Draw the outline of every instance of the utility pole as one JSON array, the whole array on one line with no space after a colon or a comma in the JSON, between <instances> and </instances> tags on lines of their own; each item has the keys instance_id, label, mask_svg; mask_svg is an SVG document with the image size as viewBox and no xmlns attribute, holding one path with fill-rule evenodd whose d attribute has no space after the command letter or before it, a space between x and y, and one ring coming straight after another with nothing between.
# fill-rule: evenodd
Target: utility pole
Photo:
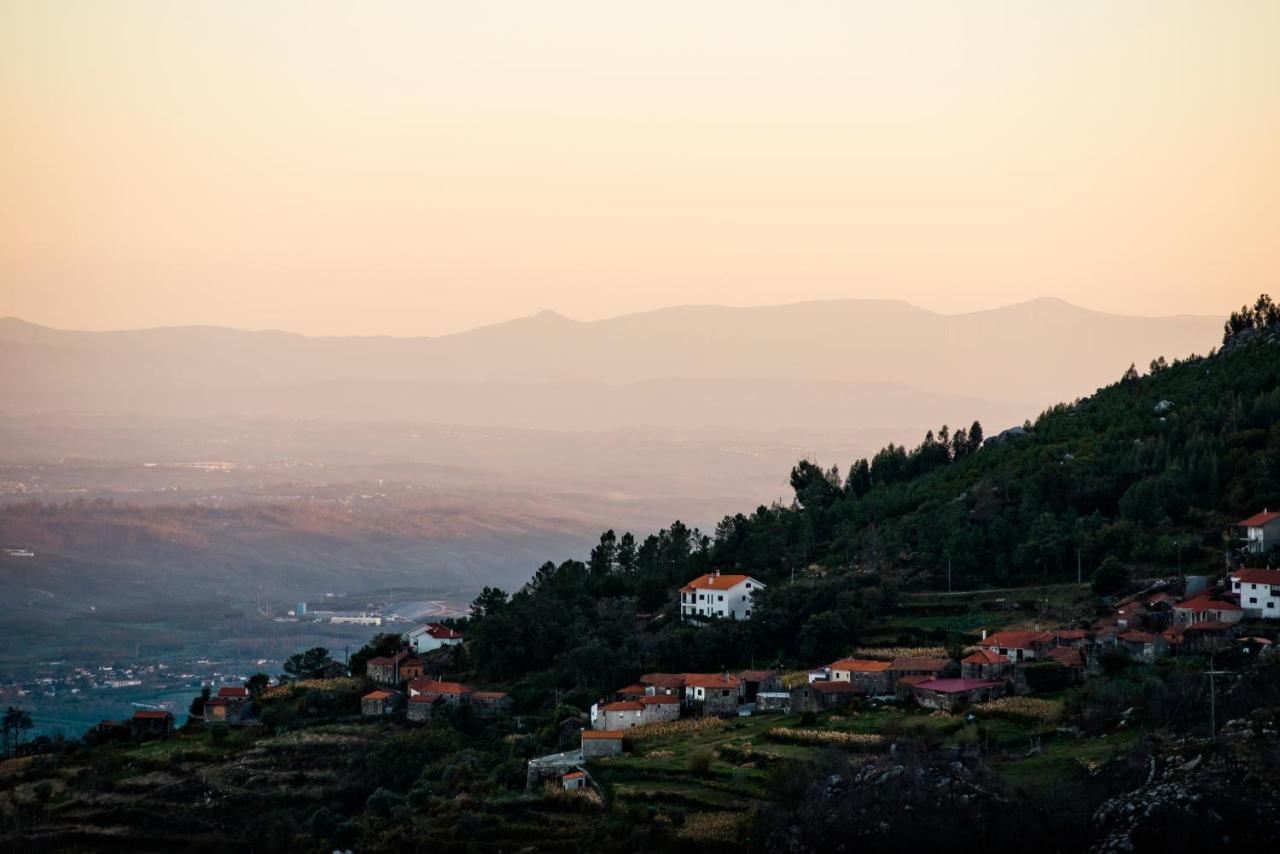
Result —
<instances>
[{"instance_id":1,"label":"utility pole","mask_svg":"<svg viewBox=\"0 0 1280 854\"><path fill-rule=\"evenodd\" d=\"M1082 551L1078 546L1077 551L1077 584L1082 584Z\"/></svg>"},{"instance_id":2,"label":"utility pole","mask_svg":"<svg viewBox=\"0 0 1280 854\"><path fill-rule=\"evenodd\" d=\"M952 563L951 556L948 554L947 563L947 592L952 593Z\"/></svg>"},{"instance_id":3,"label":"utility pole","mask_svg":"<svg viewBox=\"0 0 1280 854\"><path fill-rule=\"evenodd\" d=\"M1232 671L1217 671L1214 663L1216 654L1216 650L1211 652L1210 659L1210 668L1207 672L1210 678L1210 732L1211 738L1216 737L1216 675L1230 675Z\"/></svg>"}]
</instances>

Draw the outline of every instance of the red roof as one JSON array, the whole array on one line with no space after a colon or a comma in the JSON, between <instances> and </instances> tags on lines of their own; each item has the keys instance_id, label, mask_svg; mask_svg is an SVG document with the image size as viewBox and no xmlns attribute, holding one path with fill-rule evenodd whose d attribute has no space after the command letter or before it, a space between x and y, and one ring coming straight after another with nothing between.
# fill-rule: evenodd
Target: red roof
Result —
<instances>
[{"instance_id":1,"label":"red roof","mask_svg":"<svg viewBox=\"0 0 1280 854\"><path fill-rule=\"evenodd\" d=\"M647 689L643 684L635 683L619 689L614 693L621 695L626 695L630 694L637 695L643 695Z\"/></svg>"},{"instance_id":2,"label":"red roof","mask_svg":"<svg viewBox=\"0 0 1280 854\"><path fill-rule=\"evenodd\" d=\"M1212 632L1228 630L1234 628L1236 624L1219 621L1206 620L1190 625L1185 628L1185 632L1200 631L1205 631Z\"/></svg>"},{"instance_id":3,"label":"red roof","mask_svg":"<svg viewBox=\"0 0 1280 854\"><path fill-rule=\"evenodd\" d=\"M1265 510L1237 523L1241 527L1260 527L1280 518L1280 512L1269 512Z\"/></svg>"},{"instance_id":4,"label":"red roof","mask_svg":"<svg viewBox=\"0 0 1280 854\"><path fill-rule=\"evenodd\" d=\"M829 669L842 671L875 673L888 671L892 662L850 658L845 658L831 664Z\"/></svg>"},{"instance_id":5,"label":"red roof","mask_svg":"<svg viewBox=\"0 0 1280 854\"><path fill-rule=\"evenodd\" d=\"M572 771L562 775L562 779L569 780L583 778L587 776L585 772L581 771Z\"/></svg>"},{"instance_id":6,"label":"red roof","mask_svg":"<svg viewBox=\"0 0 1280 854\"><path fill-rule=\"evenodd\" d=\"M1176 610L1191 610L1198 613L1205 610L1235 611L1242 610L1239 606L1230 602L1212 599L1210 596L1204 595L1174 605Z\"/></svg>"},{"instance_id":7,"label":"red roof","mask_svg":"<svg viewBox=\"0 0 1280 854\"><path fill-rule=\"evenodd\" d=\"M506 698L508 694L504 692L494 691L475 691L471 693L472 698L476 700L498 700Z\"/></svg>"},{"instance_id":8,"label":"red roof","mask_svg":"<svg viewBox=\"0 0 1280 854\"><path fill-rule=\"evenodd\" d=\"M419 678L411 681L409 687L411 691L425 694L430 693L450 695L462 695L472 693L472 689L463 683L438 681L424 678Z\"/></svg>"},{"instance_id":9,"label":"red roof","mask_svg":"<svg viewBox=\"0 0 1280 854\"><path fill-rule=\"evenodd\" d=\"M1229 574L1232 579L1247 583L1266 585L1280 585L1280 570L1264 569L1242 569Z\"/></svg>"},{"instance_id":10,"label":"red roof","mask_svg":"<svg viewBox=\"0 0 1280 854\"><path fill-rule=\"evenodd\" d=\"M962 663L971 664L987 665L992 664L1009 664L1009 659L1005 656L1000 655L989 650L979 650L962 660Z\"/></svg>"},{"instance_id":11,"label":"red roof","mask_svg":"<svg viewBox=\"0 0 1280 854\"><path fill-rule=\"evenodd\" d=\"M644 705L638 701L623 700L609 703L599 708L602 711L606 712L643 711Z\"/></svg>"},{"instance_id":12,"label":"red roof","mask_svg":"<svg viewBox=\"0 0 1280 854\"><path fill-rule=\"evenodd\" d=\"M929 681L933 681L933 677L922 675L911 675L902 677L897 681L901 684L904 683L910 685L918 685Z\"/></svg>"},{"instance_id":13,"label":"red roof","mask_svg":"<svg viewBox=\"0 0 1280 854\"><path fill-rule=\"evenodd\" d=\"M686 687L721 689L738 688L741 680L736 676L725 674L710 674L689 673L684 674Z\"/></svg>"},{"instance_id":14,"label":"red roof","mask_svg":"<svg viewBox=\"0 0 1280 854\"><path fill-rule=\"evenodd\" d=\"M394 695L390 692L382 690L375 690L365 695L360 699L365 700L383 700L391 698Z\"/></svg>"},{"instance_id":15,"label":"red roof","mask_svg":"<svg viewBox=\"0 0 1280 854\"><path fill-rule=\"evenodd\" d=\"M895 671L908 671L917 670L935 672L943 669L950 663L950 659L940 658L917 657L911 658L895 659L888 669Z\"/></svg>"},{"instance_id":16,"label":"red roof","mask_svg":"<svg viewBox=\"0 0 1280 854\"><path fill-rule=\"evenodd\" d=\"M679 590L682 592L695 592L699 590L727 590L749 580L760 586L760 582L746 575L705 574L690 582Z\"/></svg>"},{"instance_id":17,"label":"red roof","mask_svg":"<svg viewBox=\"0 0 1280 854\"><path fill-rule=\"evenodd\" d=\"M1036 645L1041 644L1053 639L1053 634L1049 632L1020 630L995 632L978 643L983 647L996 647L1018 649L1033 649Z\"/></svg>"},{"instance_id":18,"label":"red roof","mask_svg":"<svg viewBox=\"0 0 1280 854\"><path fill-rule=\"evenodd\" d=\"M625 734L621 731L599 730L582 730L581 735L582 739L586 740L599 739L623 739Z\"/></svg>"},{"instance_id":19,"label":"red roof","mask_svg":"<svg viewBox=\"0 0 1280 854\"><path fill-rule=\"evenodd\" d=\"M133 719L168 719L173 718L172 712L161 710L150 710L142 709L134 712Z\"/></svg>"},{"instance_id":20,"label":"red roof","mask_svg":"<svg viewBox=\"0 0 1280 854\"><path fill-rule=\"evenodd\" d=\"M1048 657L1055 661L1068 667L1080 667L1084 666L1083 658L1079 650L1072 647L1054 647L1047 652Z\"/></svg>"},{"instance_id":21,"label":"red roof","mask_svg":"<svg viewBox=\"0 0 1280 854\"><path fill-rule=\"evenodd\" d=\"M243 699L248 697L249 693L247 687L237 686L224 686L219 689L217 696L220 698L231 699Z\"/></svg>"},{"instance_id":22,"label":"red roof","mask_svg":"<svg viewBox=\"0 0 1280 854\"><path fill-rule=\"evenodd\" d=\"M813 690L820 694L830 694L865 693L865 690L857 686L850 682L831 680L819 680L810 684Z\"/></svg>"},{"instance_id":23,"label":"red roof","mask_svg":"<svg viewBox=\"0 0 1280 854\"><path fill-rule=\"evenodd\" d=\"M462 634L448 627L438 623L428 623L423 628L425 633L434 638L445 640L460 640L463 638Z\"/></svg>"},{"instance_id":24,"label":"red roof","mask_svg":"<svg viewBox=\"0 0 1280 854\"><path fill-rule=\"evenodd\" d=\"M639 699L640 703L646 706L651 705L661 705L678 704L680 699L672 695L653 695L651 696L644 696Z\"/></svg>"},{"instance_id":25,"label":"red roof","mask_svg":"<svg viewBox=\"0 0 1280 854\"><path fill-rule=\"evenodd\" d=\"M686 674L659 673L651 673L640 676L640 683L658 688L671 689L683 688L685 686Z\"/></svg>"},{"instance_id":26,"label":"red roof","mask_svg":"<svg viewBox=\"0 0 1280 854\"><path fill-rule=\"evenodd\" d=\"M1134 629L1122 632L1117 635L1119 639L1131 642L1140 643L1151 643L1155 641L1157 636L1151 633Z\"/></svg>"},{"instance_id":27,"label":"red roof","mask_svg":"<svg viewBox=\"0 0 1280 854\"><path fill-rule=\"evenodd\" d=\"M931 691L939 693L958 693L1000 686L1001 682L989 680L955 678L953 679L939 679L923 682L916 685L916 689Z\"/></svg>"},{"instance_id":28,"label":"red roof","mask_svg":"<svg viewBox=\"0 0 1280 854\"><path fill-rule=\"evenodd\" d=\"M1053 632L1054 636L1061 641L1083 640L1088 637L1088 632L1083 629L1061 629Z\"/></svg>"}]
</instances>

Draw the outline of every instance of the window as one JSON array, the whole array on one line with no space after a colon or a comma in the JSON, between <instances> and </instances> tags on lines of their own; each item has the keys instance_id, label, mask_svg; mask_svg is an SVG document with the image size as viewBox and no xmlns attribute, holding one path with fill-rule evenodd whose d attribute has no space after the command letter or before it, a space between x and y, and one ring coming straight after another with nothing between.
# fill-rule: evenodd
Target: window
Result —
<instances>
[{"instance_id":1,"label":"window","mask_svg":"<svg viewBox=\"0 0 1280 854\"><path fill-rule=\"evenodd\" d=\"M750 617L751 615L751 611L752 610L748 609L744 611L744 616L746 617Z\"/></svg>"},{"instance_id":2,"label":"window","mask_svg":"<svg viewBox=\"0 0 1280 854\"><path fill-rule=\"evenodd\" d=\"M747 581L745 585L747 589L751 589L752 587L752 583Z\"/></svg>"},{"instance_id":3,"label":"window","mask_svg":"<svg viewBox=\"0 0 1280 854\"><path fill-rule=\"evenodd\" d=\"M1250 597L1249 601L1251 605L1252 604L1256 604L1257 602L1257 598L1255 597Z\"/></svg>"},{"instance_id":4,"label":"window","mask_svg":"<svg viewBox=\"0 0 1280 854\"><path fill-rule=\"evenodd\" d=\"M717 598L717 601L723 602L724 600L724 596L720 594Z\"/></svg>"}]
</instances>

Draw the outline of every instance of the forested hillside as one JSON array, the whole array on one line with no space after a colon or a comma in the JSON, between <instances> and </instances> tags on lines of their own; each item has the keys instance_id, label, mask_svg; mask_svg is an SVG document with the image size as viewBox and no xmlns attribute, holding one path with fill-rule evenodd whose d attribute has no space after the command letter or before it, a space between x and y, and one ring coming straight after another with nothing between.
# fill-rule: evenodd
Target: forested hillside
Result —
<instances>
[{"instance_id":1,"label":"forested hillside","mask_svg":"<svg viewBox=\"0 0 1280 854\"><path fill-rule=\"evenodd\" d=\"M477 601L469 645L476 669L501 678L554 666L567 683L609 685L634 677L636 666L687 671L760 663L794 655L815 660L847 650L902 590L946 590L948 563L954 589L1026 585L1093 575L1104 562L1114 576L1167 576L1216 571L1233 545L1231 523L1265 507L1280 507L1280 313L1269 297L1231 316L1220 351L1168 364L1157 357L1144 377L1132 365L1117 382L1086 398L1053 407L1019 429L983 441L981 425L930 433L916 449L891 446L846 468L803 460L791 472L795 501L725 518L710 535L677 523L641 541L606 531L587 562L546 563L517 594L488 588ZM673 591L689 579L711 569L750 573L769 585L751 622L696 629L675 625Z\"/></svg>"}]
</instances>

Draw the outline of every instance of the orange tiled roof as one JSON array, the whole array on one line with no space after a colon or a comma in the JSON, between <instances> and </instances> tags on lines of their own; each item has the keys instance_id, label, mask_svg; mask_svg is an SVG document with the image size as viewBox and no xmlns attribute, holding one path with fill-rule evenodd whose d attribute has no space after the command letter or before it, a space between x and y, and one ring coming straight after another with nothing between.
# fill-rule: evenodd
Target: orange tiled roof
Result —
<instances>
[{"instance_id":1,"label":"orange tiled roof","mask_svg":"<svg viewBox=\"0 0 1280 854\"><path fill-rule=\"evenodd\" d=\"M582 730L581 735L582 739L586 740L601 739L623 739L625 734L621 731L601 730Z\"/></svg>"},{"instance_id":2,"label":"orange tiled roof","mask_svg":"<svg viewBox=\"0 0 1280 854\"><path fill-rule=\"evenodd\" d=\"M1280 585L1280 570L1264 569L1243 569L1230 573L1230 577L1246 583L1269 585Z\"/></svg>"},{"instance_id":3,"label":"orange tiled roof","mask_svg":"<svg viewBox=\"0 0 1280 854\"><path fill-rule=\"evenodd\" d=\"M891 662L851 658L844 658L829 665L831 670L836 670L856 672L866 672L870 673L883 672L890 669Z\"/></svg>"},{"instance_id":4,"label":"orange tiled roof","mask_svg":"<svg viewBox=\"0 0 1280 854\"><path fill-rule=\"evenodd\" d=\"M718 688L738 688L741 680L736 676L725 674L710 674L689 673L685 675L685 687Z\"/></svg>"},{"instance_id":5,"label":"orange tiled roof","mask_svg":"<svg viewBox=\"0 0 1280 854\"><path fill-rule=\"evenodd\" d=\"M695 592L699 590L726 590L746 581L754 581L757 585L759 582L749 576L745 575L704 574L680 588L680 592Z\"/></svg>"},{"instance_id":6,"label":"orange tiled roof","mask_svg":"<svg viewBox=\"0 0 1280 854\"><path fill-rule=\"evenodd\" d=\"M1053 634L1049 632L1021 630L995 632L977 644L983 647L998 647L1018 649L1030 649L1036 645L1053 639Z\"/></svg>"},{"instance_id":7,"label":"orange tiled roof","mask_svg":"<svg viewBox=\"0 0 1280 854\"><path fill-rule=\"evenodd\" d=\"M1008 658L988 650L979 650L962 660L962 663L971 664L1009 664Z\"/></svg>"},{"instance_id":8,"label":"orange tiled roof","mask_svg":"<svg viewBox=\"0 0 1280 854\"><path fill-rule=\"evenodd\" d=\"M638 701L623 700L606 704L601 707L601 711L608 712L639 711L643 711L644 705Z\"/></svg>"}]
</instances>

